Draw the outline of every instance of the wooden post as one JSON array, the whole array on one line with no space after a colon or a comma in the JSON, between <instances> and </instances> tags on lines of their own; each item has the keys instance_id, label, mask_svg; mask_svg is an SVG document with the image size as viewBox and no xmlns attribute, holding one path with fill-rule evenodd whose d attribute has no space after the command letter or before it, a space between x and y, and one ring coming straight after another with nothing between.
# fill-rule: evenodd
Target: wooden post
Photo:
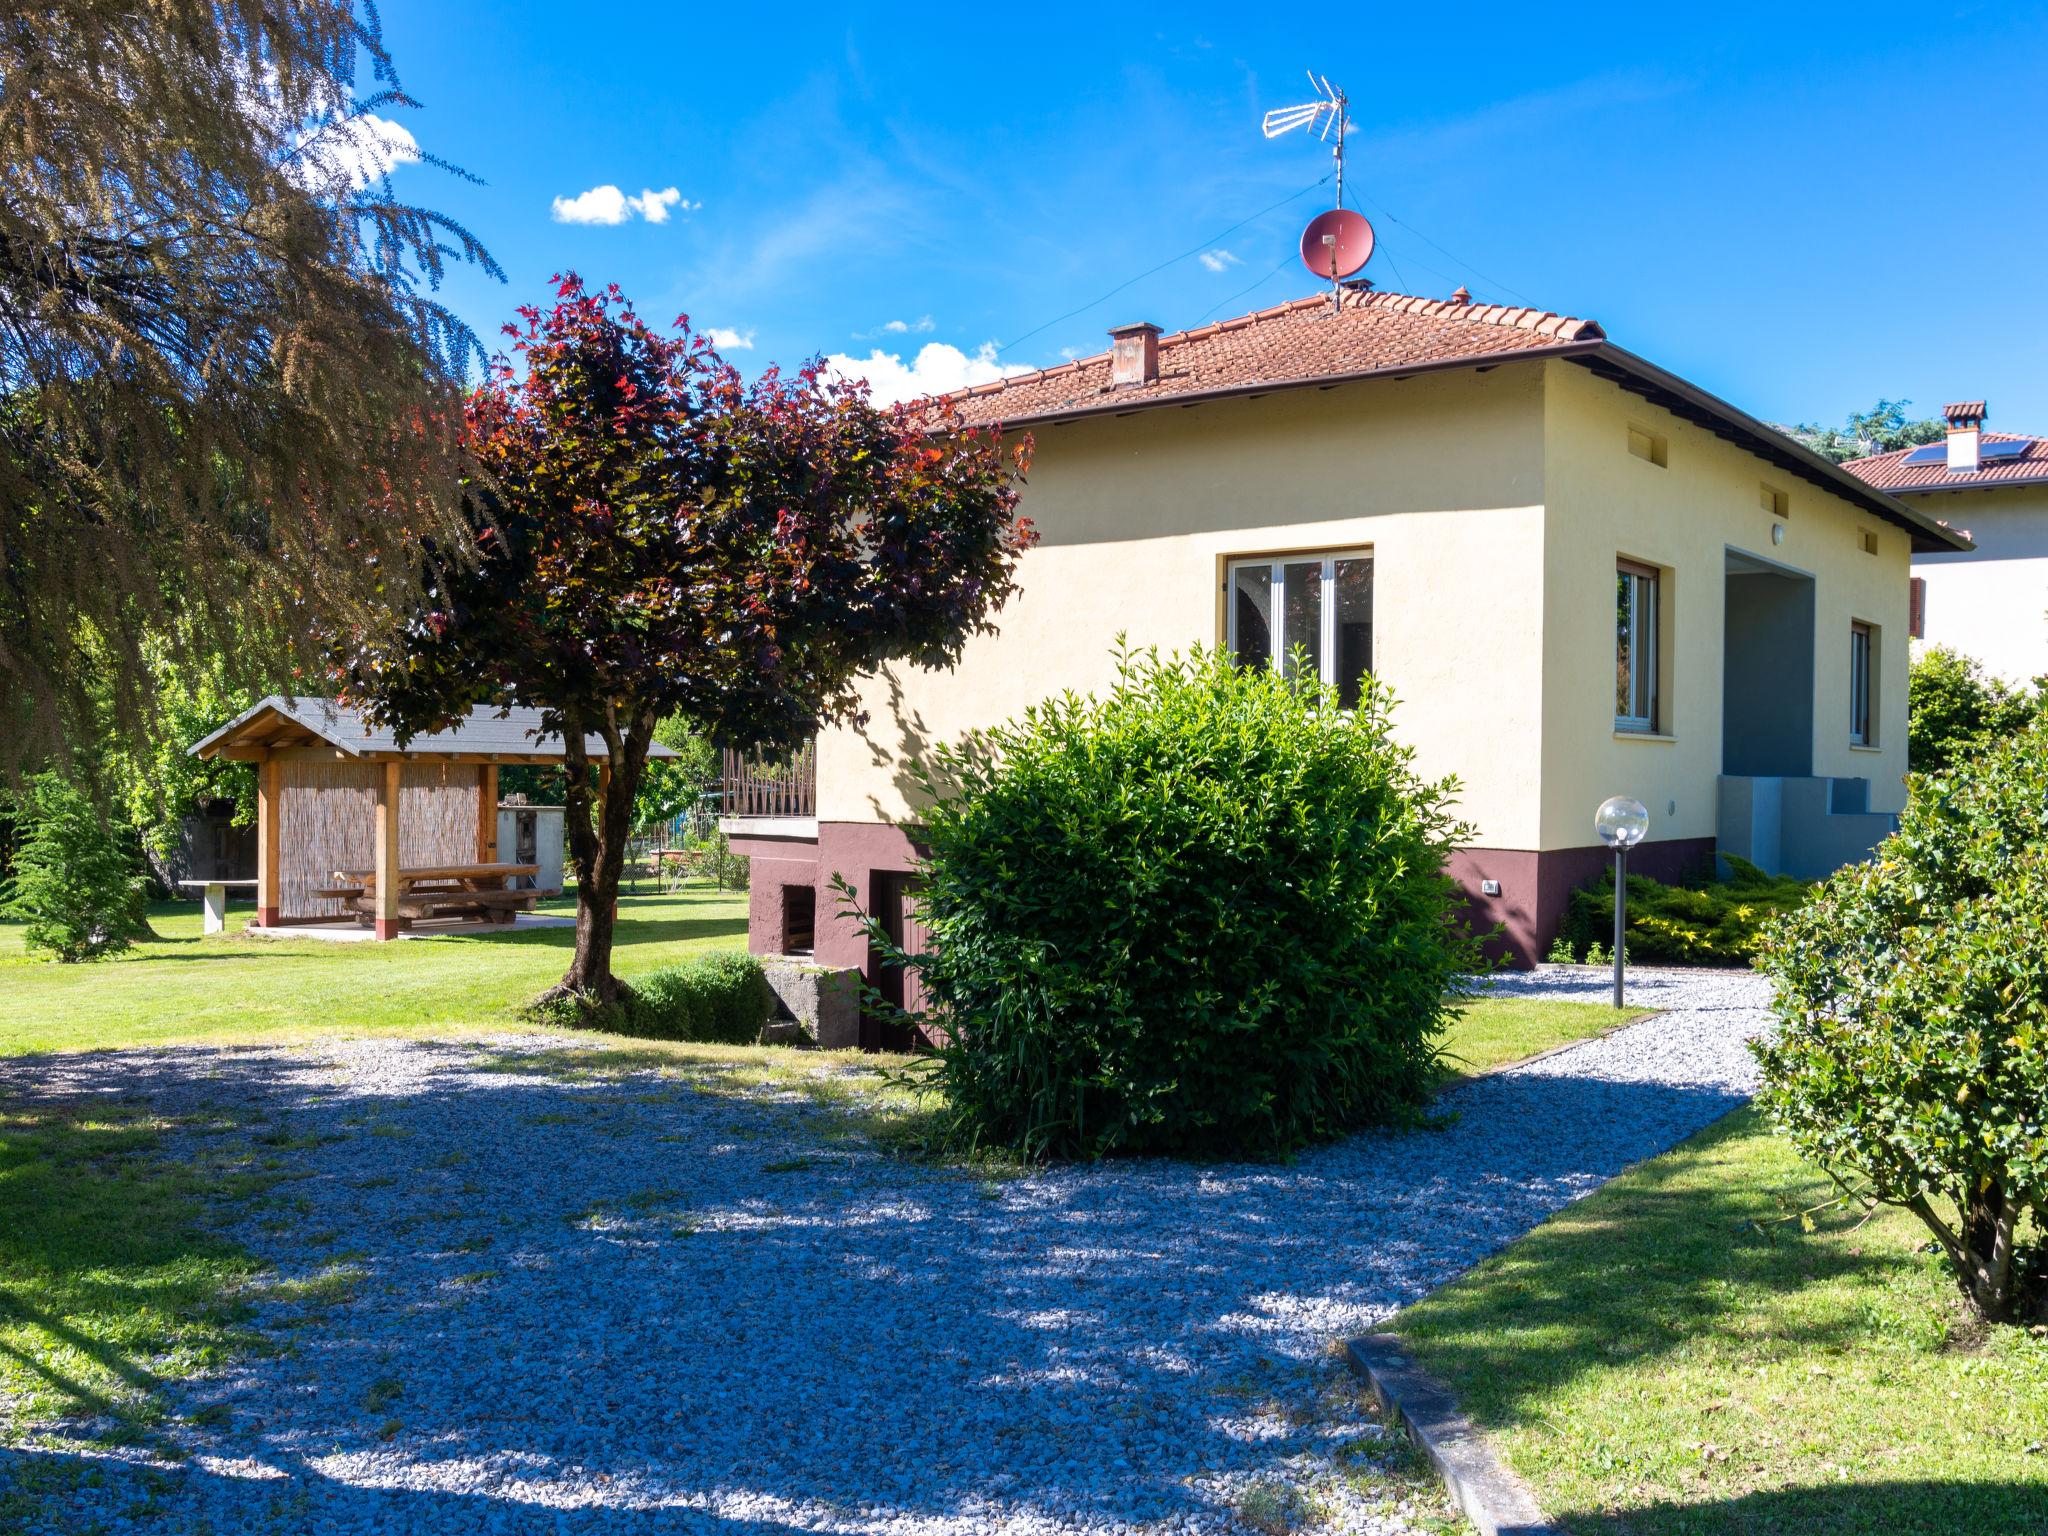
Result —
<instances>
[{"instance_id":1,"label":"wooden post","mask_svg":"<svg viewBox=\"0 0 2048 1536\"><path fill-rule=\"evenodd\" d=\"M258 843L257 902L259 927L278 926L281 903L279 828L280 823L281 765L267 753L257 764L258 798L257 833Z\"/></svg>"},{"instance_id":2,"label":"wooden post","mask_svg":"<svg viewBox=\"0 0 2048 1536\"><path fill-rule=\"evenodd\" d=\"M498 768L496 764L485 764L479 768L480 780L477 832L477 858L479 862L491 863L498 862L497 837Z\"/></svg>"},{"instance_id":3,"label":"wooden post","mask_svg":"<svg viewBox=\"0 0 2048 1536\"><path fill-rule=\"evenodd\" d=\"M384 763L377 790L375 812L375 937L380 940L397 938L402 925L399 909L400 813L402 761L393 759Z\"/></svg>"}]
</instances>

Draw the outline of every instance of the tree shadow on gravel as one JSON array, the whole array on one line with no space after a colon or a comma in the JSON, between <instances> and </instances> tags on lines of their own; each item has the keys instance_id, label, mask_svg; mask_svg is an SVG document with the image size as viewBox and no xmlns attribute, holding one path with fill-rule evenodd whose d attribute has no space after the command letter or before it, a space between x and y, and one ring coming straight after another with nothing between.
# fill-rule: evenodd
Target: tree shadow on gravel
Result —
<instances>
[{"instance_id":1,"label":"tree shadow on gravel","mask_svg":"<svg viewBox=\"0 0 2048 1536\"><path fill-rule=\"evenodd\" d=\"M1353 1138L1280 1165L1112 1164L999 1181L896 1161L835 1136L830 1106L740 1101L653 1076L572 1081L474 1069L462 1048L377 1043L347 1070L270 1051L198 1051L81 1059L60 1083L0 1067L0 1094L99 1091L265 1112L301 1206L279 1227L239 1221L230 1234L290 1276L345 1260L363 1276L346 1297L264 1310L259 1320L290 1347L187 1390L193 1449L283 1470L286 1483L172 1470L157 1505L190 1523L260 1528L270 1501L296 1494L310 1529L553 1529L513 1487L488 1495L389 1494L363 1486L401 1474L446 1482L524 1477L680 1500L744 1490L764 1511L737 1523L690 1511L578 1511L575 1531L853 1529L884 1513L994 1529L1007 1517L1143 1524L1213 1510L1230 1496L1192 1479L1263 1477L1290 1454L1327 1455L1368 1432L1319 1419L1316 1398L1342 1371L1324 1352L1518 1236L1549 1213L1740 1103L1728 1090L1564 1077L1492 1076L1455 1091L1455 1119L1442 1131ZM73 1498L80 1515L119 1511L127 1487Z\"/></svg>"},{"instance_id":2,"label":"tree shadow on gravel","mask_svg":"<svg viewBox=\"0 0 2048 1536\"><path fill-rule=\"evenodd\" d=\"M225 1529L291 1536L409 1536L413 1533L488 1533L492 1536L557 1536L566 1529L588 1536L640 1536L653 1532L778 1536L782 1533L815 1532L816 1527L756 1516L736 1520L701 1510L661 1510L592 1506L569 1510L502 1495L348 1485L282 1457L260 1475L239 1476L190 1465L141 1465L91 1454L0 1448L0 1529L23 1536L103 1536L108 1508L119 1510L125 1529L184 1536ZM189 1512L201 1509L209 1514L196 1521Z\"/></svg>"}]
</instances>

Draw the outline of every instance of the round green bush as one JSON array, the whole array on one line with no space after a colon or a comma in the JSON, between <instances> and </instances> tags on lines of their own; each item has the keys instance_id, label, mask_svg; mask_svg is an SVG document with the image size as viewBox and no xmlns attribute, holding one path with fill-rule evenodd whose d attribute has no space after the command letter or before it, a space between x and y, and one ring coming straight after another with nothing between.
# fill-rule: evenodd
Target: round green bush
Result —
<instances>
[{"instance_id":1,"label":"round green bush","mask_svg":"<svg viewBox=\"0 0 2048 1536\"><path fill-rule=\"evenodd\" d=\"M632 1032L654 1038L733 1044L755 1043L772 1016L775 999L759 960L744 952L722 951L656 971L634 981L629 1019Z\"/></svg>"},{"instance_id":2,"label":"round green bush","mask_svg":"<svg viewBox=\"0 0 2048 1536\"><path fill-rule=\"evenodd\" d=\"M928 948L906 962L918 970L942 1038L938 1069L958 1142L1038 1158L1149 1152L1268 1158L1360 1126L1408 1120L1428 1098L1452 978L1479 965L1477 943L1457 921L1444 860L1466 830L1448 811L1455 783L1423 783L1390 733L1391 697L1371 678L1352 710L1318 682L1245 668L1200 650L1191 655L1119 654L1119 680L1105 697L1057 696L1008 725L930 753L919 772L932 803L923 820L920 912Z\"/></svg>"},{"instance_id":3,"label":"round green bush","mask_svg":"<svg viewBox=\"0 0 2048 1536\"><path fill-rule=\"evenodd\" d=\"M45 952L66 963L91 960L126 949L134 939L151 936L137 853L120 829L108 822L82 791L61 775L49 771L26 781L15 816L23 837L14 857L14 874L0 907L7 915L25 920L24 943L31 951Z\"/></svg>"},{"instance_id":4,"label":"round green bush","mask_svg":"<svg viewBox=\"0 0 2048 1536\"><path fill-rule=\"evenodd\" d=\"M2048 948L2048 722L1963 758L1949 775L1916 778L1900 830L1866 863L1844 869L1822 884L1810 903L1767 928L1759 964L1774 980L1780 1033L1755 1047L1764 1072L1763 1104L1797 1147L1862 1197L1911 1209L1934 1233L1969 1301L1988 1318L2048 1317Z\"/></svg>"}]
</instances>

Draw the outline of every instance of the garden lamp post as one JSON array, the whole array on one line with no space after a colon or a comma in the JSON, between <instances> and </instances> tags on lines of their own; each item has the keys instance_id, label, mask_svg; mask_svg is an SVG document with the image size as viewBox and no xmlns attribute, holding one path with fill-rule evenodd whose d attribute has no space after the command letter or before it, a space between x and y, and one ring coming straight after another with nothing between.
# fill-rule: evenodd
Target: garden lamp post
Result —
<instances>
[{"instance_id":1,"label":"garden lamp post","mask_svg":"<svg viewBox=\"0 0 2048 1536\"><path fill-rule=\"evenodd\" d=\"M1615 916L1613 942L1614 985L1613 1004L1617 1009L1624 1005L1625 906L1626 898L1625 876L1627 851L1645 837L1649 823L1649 813L1643 804L1631 798L1616 795L1603 802L1596 813L1595 828L1600 838L1615 852Z\"/></svg>"}]
</instances>

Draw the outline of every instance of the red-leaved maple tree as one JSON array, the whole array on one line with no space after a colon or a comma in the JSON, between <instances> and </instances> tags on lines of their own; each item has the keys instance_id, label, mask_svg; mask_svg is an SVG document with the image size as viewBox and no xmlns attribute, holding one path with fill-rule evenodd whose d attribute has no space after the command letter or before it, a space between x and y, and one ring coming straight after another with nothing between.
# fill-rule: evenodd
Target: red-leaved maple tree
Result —
<instances>
[{"instance_id":1,"label":"red-leaved maple tree","mask_svg":"<svg viewBox=\"0 0 2048 1536\"><path fill-rule=\"evenodd\" d=\"M552 308L522 307L510 358L500 358L466 407L466 438L477 469L465 486L481 560L430 565L424 599L381 632L350 635L337 649L350 694L404 735L433 730L480 703L537 706L566 745L566 832L579 890L575 958L560 984L542 999L595 1008L621 997L610 967L614 907L635 797L657 723L676 715L725 748L784 752L856 709L857 679L888 660L945 667L1012 594L1015 560L1033 536L1015 506L1029 447L951 424L940 406L878 408L861 384L830 380L817 362L787 377L774 369L748 383L680 318L666 334L644 323L615 287L593 293L574 275L559 279ZM602 739L605 791L594 785L586 735Z\"/></svg>"}]
</instances>

